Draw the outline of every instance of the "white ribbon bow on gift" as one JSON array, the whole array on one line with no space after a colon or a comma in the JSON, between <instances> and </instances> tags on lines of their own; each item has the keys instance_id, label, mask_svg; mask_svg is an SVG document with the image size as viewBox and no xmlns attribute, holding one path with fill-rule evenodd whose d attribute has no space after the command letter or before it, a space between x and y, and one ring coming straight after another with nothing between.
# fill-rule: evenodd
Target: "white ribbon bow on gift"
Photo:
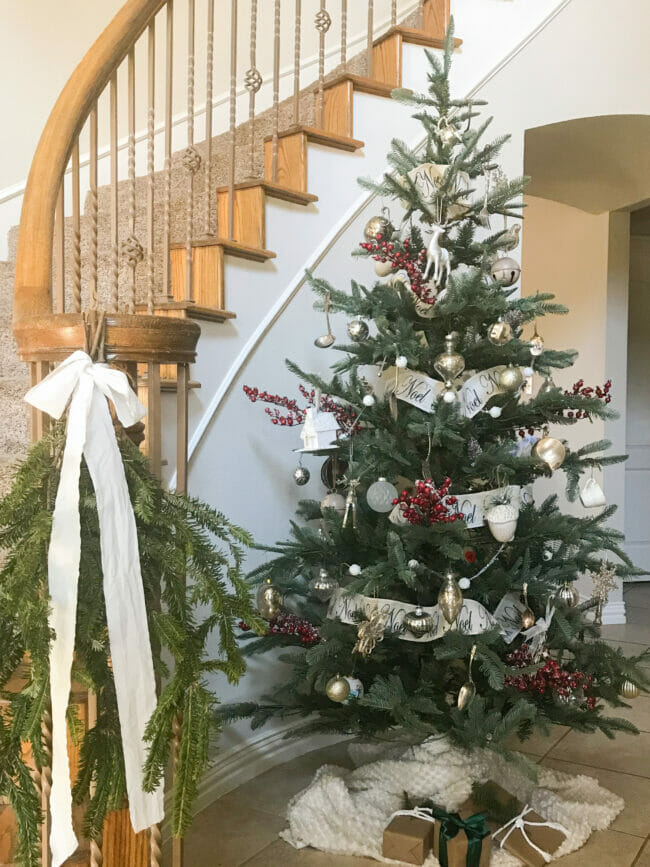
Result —
<instances>
[{"instance_id":1,"label":"white ribbon bow on gift","mask_svg":"<svg viewBox=\"0 0 650 867\"><path fill-rule=\"evenodd\" d=\"M510 835L516 830L520 830L523 837L527 844L533 849L548 863L553 860L553 856L536 845L529 837L526 831L526 826L533 827L545 827L562 832L567 837L569 832L566 827L562 824L549 821L545 822L533 822L525 820L525 816L534 811L529 805L525 805L521 813L508 822L496 831L492 836L494 838L506 831L502 839L498 842L501 849Z\"/></svg>"},{"instance_id":2,"label":"white ribbon bow on gift","mask_svg":"<svg viewBox=\"0 0 650 867\"><path fill-rule=\"evenodd\" d=\"M131 821L136 833L163 820L163 785L151 794L143 791L142 769L146 756L143 732L156 706L156 690L140 564L136 524L127 485L124 469L106 397L112 401L119 421L127 428L147 414L131 388L125 373L93 361L87 353L76 351L26 394L25 401L58 420L69 403L66 439L54 510L48 557L48 578L51 601L50 625L55 635L50 650L50 669L52 716L52 785L50 794L52 867L59 867L79 845L73 829L70 772L67 749L66 714L71 686L71 667L73 660L81 543L79 507L80 460L84 455L95 491L100 532L103 581L110 648L121 732Z\"/></svg>"},{"instance_id":3,"label":"white ribbon bow on gift","mask_svg":"<svg viewBox=\"0 0 650 867\"><path fill-rule=\"evenodd\" d=\"M389 818L389 824L396 816L409 816L424 820L434 824L436 820L431 809L426 807L417 806L411 809L404 809L393 812Z\"/></svg>"}]
</instances>

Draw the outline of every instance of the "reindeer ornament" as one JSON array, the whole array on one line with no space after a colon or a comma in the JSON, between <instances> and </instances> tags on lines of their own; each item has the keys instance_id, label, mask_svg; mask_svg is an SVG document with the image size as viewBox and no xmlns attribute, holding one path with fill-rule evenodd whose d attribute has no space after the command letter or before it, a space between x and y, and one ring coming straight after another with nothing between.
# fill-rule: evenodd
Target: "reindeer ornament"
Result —
<instances>
[{"instance_id":1,"label":"reindeer ornament","mask_svg":"<svg viewBox=\"0 0 650 867\"><path fill-rule=\"evenodd\" d=\"M437 288L442 281L443 272L449 277L451 268L450 263L450 253L446 248L442 247L439 240L446 229L446 224L436 224L432 224L433 234L429 242L427 250L427 264L423 276L423 280L427 281L433 265L433 280Z\"/></svg>"}]
</instances>

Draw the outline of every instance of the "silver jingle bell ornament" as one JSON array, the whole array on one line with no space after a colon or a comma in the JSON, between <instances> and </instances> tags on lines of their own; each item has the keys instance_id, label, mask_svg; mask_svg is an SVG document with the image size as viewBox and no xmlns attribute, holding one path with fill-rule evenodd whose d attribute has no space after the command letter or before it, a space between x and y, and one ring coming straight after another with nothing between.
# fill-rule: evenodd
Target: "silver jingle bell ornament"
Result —
<instances>
[{"instance_id":1,"label":"silver jingle bell ornament","mask_svg":"<svg viewBox=\"0 0 650 867\"><path fill-rule=\"evenodd\" d=\"M362 320L356 319L350 321L347 326L347 331L348 335L353 341L358 342L366 340L369 334L369 329L367 324Z\"/></svg>"},{"instance_id":2,"label":"silver jingle bell ornament","mask_svg":"<svg viewBox=\"0 0 650 867\"><path fill-rule=\"evenodd\" d=\"M566 454L565 446L558 439L551 437L546 433L535 445L532 452L545 463L548 465L551 470L557 470L562 464Z\"/></svg>"},{"instance_id":3,"label":"silver jingle bell ornament","mask_svg":"<svg viewBox=\"0 0 650 867\"><path fill-rule=\"evenodd\" d=\"M465 361L464 357L455 351L456 335L452 333L445 336L445 351L436 357L434 361L434 368L439 375L446 381L455 379L465 370Z\"/></svg>"},{"instance_id":4,"label":"silver jingle bell ornament","mask_svg":"<svg viewBox=\"0 0 650 867\"><path fill-rule=\"evenodd\" d=\"M364 229L364 239L369 242L376 241L379 234L384 241L391 238L395 230L390 221L386 216L380 215L371 218L367 223Z\"/></svg>"},{"instance_id":5,"label":"silver jingle bell ornament","mask_svg":"<svg viewBox=\"0 0 650 867\"><path fill-rule=\"evenodd\" d=\"M445 574L445 579L438 596L438 604L445 620L450 624L454 622L458 616L463 606L463 595L456 579L453 573L450 571Z\"/></svg>"},{"instance_id":6,"label":"silver jingle bell ornament","mask_svg":"<svg viewBox=\"0 0 650 867\"><path fill-rule=\"evenodd\" d=\"M328 681L326 685L326 694L329 699L334 702L341 703L345 702L350 696L351 686L347 679L337 674Z\"/></svg>"},{"instance_id":7,"label":"silver jingle bell ornament","mask_svg":"<svg viewBox=\"0 0 650 867\"><path fill-rule=\"evenodd\" d=\"M514 392L522 385L524 378L521 369L510 364L500 372L498 378L500 386L505 390L509 392Z\"/></svg>"},{"instance_id":8,"label":"silver jingle bell ornament","mask_svg":"<svg viewBox=\"0 0 650 867\"><path fill-rule=\"evenodd\" d=\"M310 583L310 591L312 595L322 602L328 601L339 586L337 581L331 577L328 571L324 568L320 568L319 573Z\"/></svg>"},{"instance_id":9,"label":"silver jingle bell ornament","mask_svg":"<svg viewBox=\"0 0 650 867\"><path fill-rule=\"evenodd\" d=\"M404 626L414 637L420 637L425 635L433 629L434 622L433 617L418 606L415 610L405 613L403 621Z\"/></svg>"},{"instance_id":10,"label":"silver jingle bell ornament","mask_svg":"<svg viewBox=\"0 0 650 867\"><path fill-rule=\"evenodd\" d=\"M303 486L307 484L310 479L310 471L305 467L300 465L293 471L293 478L297 486Z\"/></svg>"},{"instance_id":11,"label":"silver jingle bell ornament","mask_svg":"<svg viewBox=\"0 0 650 867\"><path fill-rule=\"evenodd\" d=\"M257 607L260 616L267 620L273 620L279 615L282 609L283 597L280 591L268 580L258 588L256 599Z\"/></svg>"},{"instance_id":12,"label":"silver jingle bell ornament","mask_svg":"<svg viewBox=\"0 0 650 867\"><path fill-rule=\"evenodd\" d=\"M623 698L629 700L634 699L638 696L640 692L639 688L636 684L629 680L624 680L620 687L619 695Z\"/></svg>"},{"instance_id":13,"label":"silver jingle bell ornament","mask_svg":"<svg viewBox=\"0 0 650 867\"><path fill-rule=\"evenodd\" d=\"M503 320L500 320L489 327L487 336L490 343L494 345L504 345L512 340L513 336L513 331L511 325Z\"/></svg>"},{"instance_id":14,"label":"silver jingle bell ornament","mask_svg":"<svg viewBox=\"0 0 650 867\"><path fill-rule=\"evenodd\" d=\"M574 607L578 604L579 598L579 594L574 585L567 582L565 582L557 593L557 598L570 608Z\"/></svg>"},{"instance_id":15,"label":"silver jingle bell ornament","mask_svg":"<svg viewBox=\"0 0 650 867\"><path fill-rule=\"evenodd\" d=\"M368 488L366 495L367 502L371 509L377 512L383 513L391 511L394 505L393 501L398 497L398 491L386 478L381 477Z\"/></svg>"},{"instance_id":16,"label":"silver jingle bell ornament","mask_svg":"<svg viewBox=\"0 0 650 867\"><path fill-rule=\"evenodd\" d=\"M491 272L493 279L499 282L505 287L509 287L516 283L521 273L521 267L515 260L509 257L503 257L498 259L493 263Z\"/></svg>"}]
</instances>

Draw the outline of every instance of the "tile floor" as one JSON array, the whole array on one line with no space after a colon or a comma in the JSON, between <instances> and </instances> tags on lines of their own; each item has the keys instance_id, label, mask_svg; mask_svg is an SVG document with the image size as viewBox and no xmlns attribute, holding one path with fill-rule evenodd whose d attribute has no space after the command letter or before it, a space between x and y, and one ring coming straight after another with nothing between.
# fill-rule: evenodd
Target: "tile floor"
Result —
<instances>
[{"instance_id":1,"label":"tile floor","mask_svg":"<svg viewBox=\"0 0 650 867\"><path fill-rule=\"evenodd\" d=\"M316 769L326 762L350 767L346 744L342 743L309 754L271 770L221 798L198 816L186 844L186 863L191 867L291 867L359 867L379 864L371 859L333 856L309 849L295 850L278 838L278 832L286 825L283 816L287 800L310 782ZM584 848L556 862L564 867L650 867L650 695L638 697L626 715L641 731L640 736L620 735L614 742L600 735L584 735L559 726L547 737L537 736L525 742L521 749L544 765L571 773L585 773L595 777L605 786L624 798L626 807L607 831L594 833ZM626 626L603 627L605 639L631 653L639 652L642 646L650 644L650 582L628 585L625 592L629 622Z\"/></svg>"}]
</instances>

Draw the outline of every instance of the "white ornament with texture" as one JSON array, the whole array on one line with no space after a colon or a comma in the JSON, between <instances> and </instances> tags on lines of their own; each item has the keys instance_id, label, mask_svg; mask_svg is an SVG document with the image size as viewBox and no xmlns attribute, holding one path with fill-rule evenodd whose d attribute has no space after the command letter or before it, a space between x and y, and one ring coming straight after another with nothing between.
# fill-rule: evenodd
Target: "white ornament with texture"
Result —
<instances>
[{"instance_id":1,"label":"white ornament with texture","mask_svg":"<svg viewBox=\"0 0 650 867\"><path fill-rule=\"evenodd\" d=\"M380 513L392 511L393 506L393 500L397 498L398 494L397 489L383 477L381 477L369 487L366 496L367 502L371 509Z\"/></svg>"},{"instance_id":2,"label":"white ornament with texture","mask_svg":"<svg viewBox=\"0 0 650 867\"><path fill-rule=\"evenodd\" d=\"M518 509L509 503L496 505L489 510L485 516L491 533L496 540L502 542L510 542L514 537L518 519Z\"/></svg>"}]
</instances>

